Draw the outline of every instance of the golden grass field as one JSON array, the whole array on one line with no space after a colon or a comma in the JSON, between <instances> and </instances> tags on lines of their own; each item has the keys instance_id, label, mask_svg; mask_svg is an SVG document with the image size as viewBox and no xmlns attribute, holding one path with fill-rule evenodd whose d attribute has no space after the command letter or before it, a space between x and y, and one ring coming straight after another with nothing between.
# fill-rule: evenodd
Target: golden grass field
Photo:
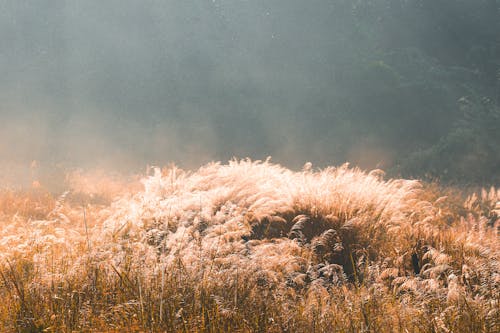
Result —
<instances>
[{"instance_id":1,"label":"golden grass field","mask_svg":"<svg viewBox=\"0 0 500 333\"><path fill-rule=\"evenodd\" d=\"M156 170L140 179L125 180L96 173L72 172L66 179L64 193L53 194L36 181L30 189L2 189L0 195L0 332L394 332L500 332L500 290L499 237L500 191L492 188L473 194L412 180L395 179L385 180L382 170L367 172L346 166L315 170L308 164L298 173L272 163L232 160L228 164L210 163L191 173L172 167Z\"/></svg>"}]
</instances>

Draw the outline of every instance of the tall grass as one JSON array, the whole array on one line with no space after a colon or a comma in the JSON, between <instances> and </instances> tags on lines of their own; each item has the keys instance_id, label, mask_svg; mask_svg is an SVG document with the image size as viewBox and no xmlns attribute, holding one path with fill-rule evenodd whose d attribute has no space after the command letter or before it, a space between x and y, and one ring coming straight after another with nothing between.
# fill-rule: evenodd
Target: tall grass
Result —
<instances>
[{"instance_id":1,"label":"tall grass","mask_svg":"<svg viewBox=\"0 0 500 333\"><path fill-rule=\"evenodd\" d=\"M3 331L21 332L64 331L299 332L496 332L500 330L500 281L498 233L500 192L495 189L471 196L462 204L459 196L416 181L404 180L384 180L382 171L365 172L345 166L315 171L307 164L299 173L271 163L233 160L226 165L211 163L194 172L187 172L174 167L156 171L142 180L143 188L138 190L135 181L128 184L77 174L63 195L55 198L40 188L23 192L3 191L0 196L0 326Z\"/></svg>"}]
</instances>

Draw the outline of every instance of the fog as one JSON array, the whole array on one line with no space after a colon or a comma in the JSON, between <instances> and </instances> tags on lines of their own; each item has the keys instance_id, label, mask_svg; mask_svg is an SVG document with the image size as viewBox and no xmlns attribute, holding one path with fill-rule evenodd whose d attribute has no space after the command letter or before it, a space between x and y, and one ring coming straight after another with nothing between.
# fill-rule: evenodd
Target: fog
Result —
<instances>
[{"instance_id":1,"label":"fog","mask_svg":"<svg viewBox=\"0 0 500 333\"><path fill-rule=\"evenodd\" d=\"M498 113L500 40L498 1L431 1L255 0L86 1L0 1L0 163L11 172L19 166L29 166L34 159L47 168L102 167L123 171L136 171L148 165L162 165L173 162L187 168L193 168L212 160L227 160L233 157L260 159L272 156L273 160L296 169L308 161L319 167L349 162L364 168L382 168L413 176L430 172L437 176L453 173L453 180L467 174L472 167L466 165L451 172L459 156L469 156L477 147L449 153L448 137L461 130L465 112L487 97L489 113ZM493 133L483 139L492 146L484 151L487 170L474 171L482 177L468 176L471 180L491 183L498 179L499 159L490 160L498 151L498 135Z\"/></svg>"}]
</instances>

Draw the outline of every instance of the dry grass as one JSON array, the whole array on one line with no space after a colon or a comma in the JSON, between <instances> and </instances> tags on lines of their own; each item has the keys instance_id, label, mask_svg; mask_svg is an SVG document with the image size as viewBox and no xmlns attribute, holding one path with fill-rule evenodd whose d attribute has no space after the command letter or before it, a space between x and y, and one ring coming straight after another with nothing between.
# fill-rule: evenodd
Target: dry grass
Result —
<instances>
[{"instance_id":1,"label":"dry grass","mask_svg":"<svg viewBox=\"0 0 500 333\"><path fill-rule=\"evenodd\" d=\"M169 167L143 179L143 189L138 190L136 182L125 183L98 175L73 174L68 182L70 189L55 199L41 188L21 192L3 191L0 195L0 325L2 331L23 332L79 331L286 332L498 332L500 328L500 281L498 233L500 192L494 189L469 197L463 205L459 195L410 180L384 180L382 171L364 172L344 166L314 172L307 164L302 172L293 172L274 163L232 160L228 165L209 164L192 173Z\"/></svg>"}]
</instances>

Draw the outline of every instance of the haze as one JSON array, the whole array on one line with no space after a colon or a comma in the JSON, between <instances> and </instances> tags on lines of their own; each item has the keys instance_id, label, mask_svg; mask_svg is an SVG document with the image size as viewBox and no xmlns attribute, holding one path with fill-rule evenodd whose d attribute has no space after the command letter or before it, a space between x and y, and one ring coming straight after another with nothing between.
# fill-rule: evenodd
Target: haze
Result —
<instances>
[{"instance_id":1,"label":"haze","mask_svg":"<svg viewBox=\"0 0 500 333\"><path fill-rule=\"evenodd\" d=\"M147 165L162 165L173 162L189 168L214 160L227 160L234 156L261 159L272 156L274 161L296 169L309 160L316 166L337 165L347 161L365 168L382 168L417 176L429 172L436 176L490 183L498 179L499 162L498 107L500 72L499 10L497 1L404 1L280 0L98 1L0 1L0 125L0 161L5 168L30 165L33 160L44 166L106 167L117 170L137 170ZM466 145L472 138L481 137L471 148ZM475 128L486 137L462 130ZM462 125L471 118L474 125Z\"/></svg>"}]
</instances>

